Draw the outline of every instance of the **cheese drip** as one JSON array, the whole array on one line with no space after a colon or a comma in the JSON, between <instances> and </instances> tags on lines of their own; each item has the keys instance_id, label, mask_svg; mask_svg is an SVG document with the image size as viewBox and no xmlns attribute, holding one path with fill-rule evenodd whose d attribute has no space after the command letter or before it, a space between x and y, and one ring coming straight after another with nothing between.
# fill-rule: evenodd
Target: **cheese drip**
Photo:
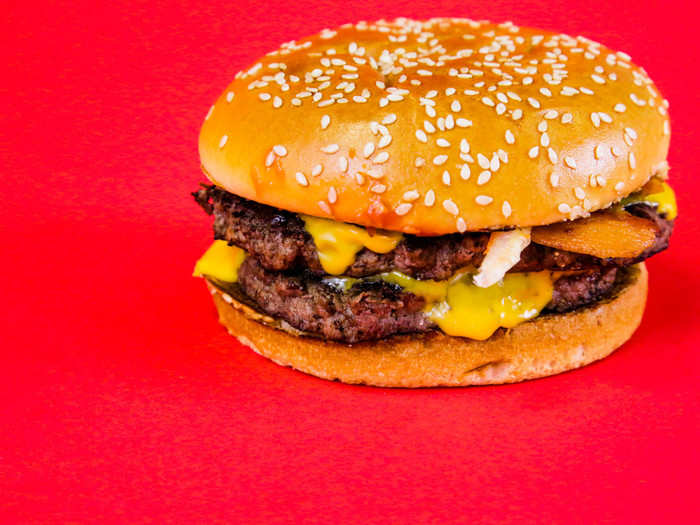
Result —
<instances>
[{"instance_id":1,"label":"cheese drip","mask_svg":"<svg viewBox=\"0 0 700 525\"><path fill-rule=\"evenodd\" d=\"M427 304L425 314L447 334L481 340L487 339L500 327L511 328L537 316L546 305L551 301L555 277L551 271L528 273L508 273L499 282L488 287L481 287L474 284L472 274L464 272L457 273L452 279L444 281L420 280L414 279L399 272L392 272L379 275L380 279L400 286L407 291L424 298Z\"/></svg>"},{"instance_id":2,"label":"cheese drip","mask_svg":"<svg viewBox=\"0 0 700 525\"><path fill-rule=\"evenodd\" d=\"M226 241L216 239L208 249L196 263L192 276L198 277L207 276L223 282L236 282L238 277L238 270L246 255L245 251L240 248L233 246L229 246Z\"/></svg>"},{"instance_id":3,"label":"cheese drip","mask_svg":"<svg viewBox=\"0 0 700 525\"><path fill-rule=\"evenodd\" d=\"M354 262L356 254L362 249L366 248L374 252L382 254L392 251L401 240L403 236L400 232L378 231L372 236L362 227L346 223L303 215L301 215L307 231L313 238L321 265L326 273L333 275L340 275Z\"/></svg>"}]
</instances>

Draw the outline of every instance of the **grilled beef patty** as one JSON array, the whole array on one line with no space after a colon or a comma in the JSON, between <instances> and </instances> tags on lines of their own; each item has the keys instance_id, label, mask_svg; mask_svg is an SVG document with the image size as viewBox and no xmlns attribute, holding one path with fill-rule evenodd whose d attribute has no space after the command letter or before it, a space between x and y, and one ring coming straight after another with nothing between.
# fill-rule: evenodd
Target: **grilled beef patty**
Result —
<instances>
[{"instance_id":1,"label":"grilled beef patty","mask_svg":"<svg viewBox=\"0 0 700 525\"><path fill-rule=\"evenodd\" d=\"M214 215L214 236L244 249L266 269L277 271L309 271L317 275L324 275L313 239L305 230L303 221L297 214L265 205L239 197L210 184L192 194L207 213ZM408 235L389 253L378 254L367 249L361 250L344 274L353 277L362 277L395 270L418 279L445 280L463 267L470 265L478 267L483 259L489 236L488 232L470 232L463 234L454 234L432 237ZM624 266L641 261L667 247L673 224L658 214L655 208L642 204L636 204L626 209L632 213L652 220L657 226L656 243L639 257L632 259L601 259L588 255L562 251L532 243L522 252L520 262L510 271L571 270L598 270L602 266Z\"/></svg>"},{"instance_id":2,"label":"grilled beef patty","mask_svg":"<svg viewBox=\"0 0 700 525\"><path fill-rule=\"evenodd\" d=\"M328 339L350 343L384 338L395 334L425 332L436 329L435 325L423 312L426 300L397 286L380 280L360 280L346 290L309 271L296 273L269 271L255 258L247 257L238 271L238 286L259 310L273 317L282 319L295 328ZM561 277L555 281L553 296L545 311L565 312L596 301L608 294L614 286L618 268L611 266L588 270L581 273Z\"/></svg>"}]
</instances>

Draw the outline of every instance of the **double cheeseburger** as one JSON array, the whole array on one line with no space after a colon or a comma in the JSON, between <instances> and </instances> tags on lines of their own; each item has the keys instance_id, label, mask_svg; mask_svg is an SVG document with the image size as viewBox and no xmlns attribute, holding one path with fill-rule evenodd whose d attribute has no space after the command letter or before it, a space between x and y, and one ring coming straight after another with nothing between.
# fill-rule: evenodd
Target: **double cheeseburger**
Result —
<instances>
[{"instance_id":1,"label":"double cheeseburger","mask_svg":"<svg viewBox=\"0 0 700 525\"><path fill-rule=\"evenodd\" d=\"M674 193L667 183L669 134L668 104L646 73L626 56L585 38L504 24L459 19L399 20L346 25L283 45L238 74L207 114L199 138L200 165L209 181L193 197L214 220L214 243L196 264L195 274L204 278L225 328L247 346L276 362L321 377L351 383L405 387L506 383L556 374L601 359L625 342L640 324L648 290L644 260L667 247L676 214Z\"/></svg>"}]
</instances>

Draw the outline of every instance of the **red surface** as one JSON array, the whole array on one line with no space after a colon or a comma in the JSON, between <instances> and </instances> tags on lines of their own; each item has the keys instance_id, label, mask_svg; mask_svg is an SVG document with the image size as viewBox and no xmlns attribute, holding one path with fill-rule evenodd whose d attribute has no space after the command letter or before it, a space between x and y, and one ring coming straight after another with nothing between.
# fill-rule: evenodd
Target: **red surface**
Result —
<instances>
[{"instance_id":1,"label":"red surface","mask_svg":"<svg viewBox=\"0 0 700 525\"><path fill-rule=\"evenodd\" d=\"M236 1L163 7L146 1L122 6L86 2L48 5L5 3L0 21L0 124L0 222L2 229L0 348L0 522L209 522L216 519L251 523L314 522L362 523L441 522L698 522L698 412L699 217L694 198L699 192L697 154L699 116L696 15L677 3L565 2L391 2L315 2L304 0L278 4ZM285 40L347 21L403 14L422 17L438 13L516 21L588 36L628 52L649 71L671 103L673 129L670 164L682 211L671 249L650 261L651 289L645 321L632 340L610 358L579 371L520 385L463 389L388 390L329 383L276 366L234 342L217 323L213 307L201 281L190 278L193 263L210 241L210 223L187 195L200 180L196 148L197 130L208 107L240 67Z\"/></svg>"}]
</instances>

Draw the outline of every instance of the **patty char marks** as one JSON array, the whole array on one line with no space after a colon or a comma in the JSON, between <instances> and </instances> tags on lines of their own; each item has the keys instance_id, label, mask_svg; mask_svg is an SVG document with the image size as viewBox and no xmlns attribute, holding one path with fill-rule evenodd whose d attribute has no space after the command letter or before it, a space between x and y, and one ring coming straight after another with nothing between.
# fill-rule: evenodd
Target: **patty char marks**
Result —
<instances>
[{"instance_id":1,"label":"patty char marks","mask_svg":"<svg viewBox=\"0 0 700 525\"><path fill-rule=\"evenodd\" d=\"M317 275L326 274L321 266L313 239L306 231L302 220L297 214L244 199L209 184L192 195L207 213L214 215L214 236L244 249L266 269L278 271L298 271L307 270ZM415 278L445 280L465 266L479 266L483 259L489 237L488 232L470 232L463 234L452 234L434 237L405 236L395 249L385 254L379 254L366 249L361 250L344 274L353 277L362 277L395 270ZM653 221L657 228L656 241L645 253L633 259L602 259L587 255L563 251L531 243L522 253L520 261L511 271L570 270L596 269L602 266L625 266L643 260L667 247L674 223L657 214L655 208L641 204L636 204L627 208L629 212Z\"/></svg>"},{"instance_id":2,"label":"patty char marks","mask_svg":"<svg viewBox=\"0 0 700 525\"><path fill-rule=\"evenodd\" d=\"M255 258L248 257L238 270L238 283L241 289L260 311L274 317L282 319L297 329L329 339L349 343L384 338L396 334L424 332L436 329L435 325L423 312L426 303L424 299L397 286L380 280L365 280L357 282L347 290L334 286L311 272L289 273L266 270ZM561 277L555 281L553 296L545 311L565 312L596 301L606 296L613 289L618 268L610 266Z\"/></svg>"}]
</instances>

